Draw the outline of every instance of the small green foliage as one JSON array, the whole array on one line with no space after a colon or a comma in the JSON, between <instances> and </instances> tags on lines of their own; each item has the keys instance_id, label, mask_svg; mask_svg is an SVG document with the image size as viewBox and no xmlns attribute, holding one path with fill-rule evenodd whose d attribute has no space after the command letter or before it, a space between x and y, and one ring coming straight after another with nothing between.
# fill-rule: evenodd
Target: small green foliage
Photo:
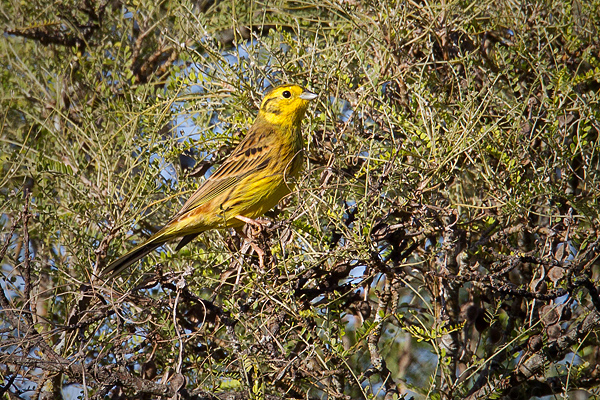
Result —
<instances>
[{"instance_id":1,"label":"small green foliage","mask_svg":"<svg viewBox=\"0 0 600 400\"><path fill-rule=\"evenodd\" d=\"M413 325L411 326L404 326L403 329L410 333L413 338L420 342L421 341L434 342L438 339L453 332L458 332L463 328L464 324L461 324L456 326L447 326L447 325L435 328L428 329Z\"/></svg>"}]
</instances>

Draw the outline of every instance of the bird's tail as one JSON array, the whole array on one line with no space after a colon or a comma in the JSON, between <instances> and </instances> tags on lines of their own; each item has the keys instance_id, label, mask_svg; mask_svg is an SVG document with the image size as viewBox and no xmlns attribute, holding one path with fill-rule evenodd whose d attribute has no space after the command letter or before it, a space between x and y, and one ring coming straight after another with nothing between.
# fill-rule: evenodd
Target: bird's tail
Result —
<instances>
[{"instance_id":1,"label":"bird's tail","mask_svg":"<svg viewBox=\"0 0 600 400\"><path fill-rule=\"evenodd\" d=\"M145 256L166 242L165 238L158 236L159 237L152 238L136 247L124 255L109 264L105 269L100 272L100 277L107 279L112 279L118 275L129 266Z\"/></svg>"}]
</instances>

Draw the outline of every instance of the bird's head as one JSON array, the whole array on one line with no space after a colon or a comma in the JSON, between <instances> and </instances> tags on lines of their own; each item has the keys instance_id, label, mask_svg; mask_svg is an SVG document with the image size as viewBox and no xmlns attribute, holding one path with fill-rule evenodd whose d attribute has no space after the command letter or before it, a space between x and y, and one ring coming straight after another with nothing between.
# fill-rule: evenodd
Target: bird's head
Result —
<instances>
[{"instance_id":1,"label":"bird's head","mask_svg":"<svg viewBox=\"0 0 600 400\"><path fill-rule=\"evenodd\" d=\"M269 123L277 125L299 125L304 115L310 100L316 99L317 95L308 91L302 87L297 85L284 85L273 88L266 94L261 104L259 115Z\"/></svg>"}]
</instances>

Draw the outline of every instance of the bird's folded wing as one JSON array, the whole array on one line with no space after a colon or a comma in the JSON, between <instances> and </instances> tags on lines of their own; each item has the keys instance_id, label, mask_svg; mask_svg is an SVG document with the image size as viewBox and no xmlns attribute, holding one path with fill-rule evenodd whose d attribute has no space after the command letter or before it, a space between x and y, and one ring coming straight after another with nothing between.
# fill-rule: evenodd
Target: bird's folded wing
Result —
<instances>
[{"instance_id":1,"label":"bird's folded wing","mask_svg":"<svg viewBox=\"0 0 600 400\"><path fill-rule=\"evenodd\" d=\"M239 148L210 176L186 202L182 208L172 219L173 220L190 211L214 199L229 190L249 175L254 174L266 168L271 161L270 148L259 146L253 146L245 149Z\"/></svg>"}]
</instances>

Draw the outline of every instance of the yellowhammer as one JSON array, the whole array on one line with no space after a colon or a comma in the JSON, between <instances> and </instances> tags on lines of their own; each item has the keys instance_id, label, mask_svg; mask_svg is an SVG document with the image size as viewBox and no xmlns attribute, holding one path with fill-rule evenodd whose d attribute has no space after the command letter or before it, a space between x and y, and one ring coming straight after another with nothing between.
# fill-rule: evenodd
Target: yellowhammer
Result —
<instances>
[{"instance_id":1,"label":"yellowhammer","mask_svg":"<svg viewBox=\"0 0 600 400\"><path fill-rule=\"evenodd\" d=\"M283 85L273 89L265 95L256 119L246 136L224 162L199 188L187 201L179 212L161 229L147 240L107 266L100 275L114 277L130 265L165 243L177 238L182 238L175 249L178 250L202 232L215 228L240 227L265 213L277 204L281 198L290 192L288 180L298 174L302 165L302 153L303 143L300 126L310 100L314 99L318 96L297 85Z\"/></svg>"}]
</instances>

